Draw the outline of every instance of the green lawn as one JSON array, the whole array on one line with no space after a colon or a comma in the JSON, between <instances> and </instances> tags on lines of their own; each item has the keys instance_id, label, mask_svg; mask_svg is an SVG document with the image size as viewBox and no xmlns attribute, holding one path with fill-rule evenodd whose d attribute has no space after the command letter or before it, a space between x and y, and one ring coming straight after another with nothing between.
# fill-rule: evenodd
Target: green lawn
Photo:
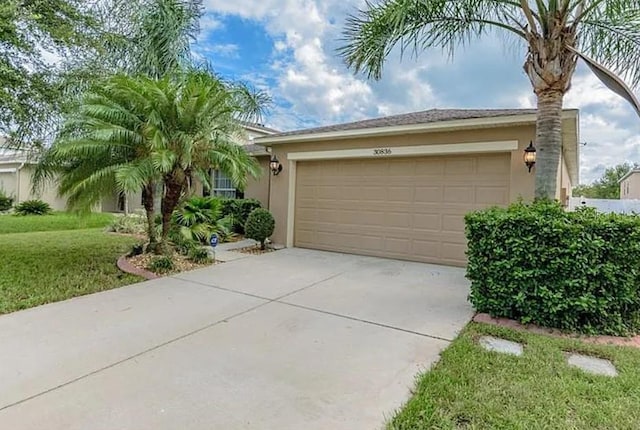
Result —
<instances>
[{"instance_id":1,"label":"green lawn","mask_svg":"<svg viewBox=\"0 0 640 430\"><path fill-rule=\"evenodd\" d=\"M414 396L390 422L388 429L528 429L640 429L640 350L627 347L595 346L569 340L564 340L472 323L463 332L449 347L433 370L419 377ZM612 360L621 374L616 378L589 375L568 366L563 351L580 351ZM526 352L520 358L485 351L478 346L477 339L484 334L497 335L503 338L524 343Z\"/></svg>"},{"instance_id":2,"label":"green lawn","mask_svg":"<svg viewBox=\"0 0 640 430\"><path fill-rule=\"evenodd\" d=\"M58 212L50 215L40 216L33 215L27 216L5 215L0 215L0 234L17 233L41 231L52 231L96 228L105 227L111 223L114 219L114 215L107 213L93 213L83 217L67 213Z\"/></svg>"},{"instance_id":3,"label":"green lawn","mask_svg":"<svg viewBox=\"0 0 640 430\"><path fill-rule=\"evenodd\" d=\"M0 314L6 313L82 295L114 288L139 281L137 277L123 274L116 266L117 257L126 252L137 239L105 233L102 229L79 229L87 225L93 226L105 224L105 216L95 216L81 222L86 224L73 224L69 215L53 215L38 218L5 216L0 217L0 232L25 230L27 226L42 230L48 229L47 220L67 230L61 231L45 231L26 233L0 234ZM14 219L23 220L24 224L17 223Z\"/></svg>"}]
</instances>

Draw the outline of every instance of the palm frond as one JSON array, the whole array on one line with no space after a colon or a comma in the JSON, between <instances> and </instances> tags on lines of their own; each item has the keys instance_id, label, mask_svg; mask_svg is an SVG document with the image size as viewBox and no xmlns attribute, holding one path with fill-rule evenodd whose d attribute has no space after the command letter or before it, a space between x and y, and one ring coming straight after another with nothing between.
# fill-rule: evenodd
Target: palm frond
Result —
<instances>
[{"instance_id":1,"label":"palm frond","mask_svg":"<svg viewBox=\"0 0 640 430\"><path fill-rule=\"evenodd\" d=\"M616 73L629 80L632 86L640 85L640 58L640 2L634 1L627 1L621 2L609 1L601 8L592 9L590 13L584 16L580 24L577 43L578 50ZM614 3L619 3L615 8Z\"/></svg>"},{"instance_id":2,"label":"palm frond","mask_svg":"<svg viewBox=\"0 0 640 430\"><path fill-rule=\"evenodd\" d=\"M344 45L337 50L347 64L357 72L363 71L371 78L380 79L384 62L395 46L399 44L402 54L409 48L415 53L426 48L442 48L452 55L456 47L480 37L489 31L504 31L526 38L522 29L527 25L520 2L508 0L452 0L428 1L402 0L385 0L375 4L368 0L365 8L348 17L343 36Z\"/></svg>"}]
</instances>

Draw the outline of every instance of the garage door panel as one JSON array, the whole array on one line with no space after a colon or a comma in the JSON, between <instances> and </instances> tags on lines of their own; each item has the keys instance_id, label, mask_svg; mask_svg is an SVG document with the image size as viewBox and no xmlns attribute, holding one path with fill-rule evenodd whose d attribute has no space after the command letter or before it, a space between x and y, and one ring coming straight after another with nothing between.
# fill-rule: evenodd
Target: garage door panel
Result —
<instances>
[{"instance_id":1,"label":"garage door panel","mask_svg":"<svg viewBox=\"0 0 640 430\"><path fill-rule=\"evenodd\" d=\"M464 186L460 185L456 186L446 185L444 188L444 196L443 201L446 203L463 203L474 202L474 188L471 188L467 185Z\"/></svg>"},{"instance_id":2,"label":"garage door panel","mask_svg":"<svg viewBox=\"0 0 640 430\"><path fill-rule=\"evenodd\" d=\"M489 206L507 204L509 198L510 154L492 154L490 155L321 161L315 162L298 162L294 240L296 246L418 261L457 265L466 265L466 239L464 233L464 215L470 211Z\"/></svg>"},{"instance_id":3,"label":"garage door panel","mask_svg":"<svg viewBox=\"0 0 640 430\"><path fill-rule=\"evenodd\" d=\"M475 163L475 158L469 157L464 157L460 156L453 158L449 158L444 161L445 168L444 171L445 177L450 176L460 176L467 177L469 173L474 171Z\"/></svg>"},{"instance_id":4,"label":"garage door panel","mask_svg":"<svg viewBox=\"0 0 640 430\"><path fill-rule=\"evenodd\" d=\"M414 202L425 202L429 203L434 201L438 202L442 201L444 190L443 185L433 184L435 185L423 186L417 186L415 189L415 195Z\"/></svg>"},{"instance_id":5,"label":"garage door panel","mask_svg":"<svg viewBox=\"0 0 640 430\"><path fill-rule=\"evenodd\" d=\"M482 205L498 205L502 204L508 200L509 191L508 188L504 187L478 186L476 189L476 196L475 203Z\"/></svg>"}]
</instances>

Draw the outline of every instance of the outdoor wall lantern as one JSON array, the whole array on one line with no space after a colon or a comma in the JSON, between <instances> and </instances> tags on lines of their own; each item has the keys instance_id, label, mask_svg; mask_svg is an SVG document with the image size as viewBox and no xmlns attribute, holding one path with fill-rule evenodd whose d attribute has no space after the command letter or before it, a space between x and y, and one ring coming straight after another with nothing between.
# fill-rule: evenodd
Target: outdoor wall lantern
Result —
<instances>
[{"instance_id":1,"label":"outdoor wall lantern","mask_svg":"<svg viewBox=\"0 0 640 430\"><path fill-rule=\"evenodd\" d=\"M534 146L532 140L529 145L524 151L524 162L528 169L529 173L530 173L532 168L536 163L536 149Z\"/></svg>"},{"instance_id":2,"label":"outdoor wall lantern","mask_svg":"<svg viewBox=\"0 0 640 430\"><path fill-rule=\"evenodd\" d=\"M277 176L283 169L282 165L274 154L271 157L270 164L270 168L274 176Z\"/></svg>"}]
</instances>

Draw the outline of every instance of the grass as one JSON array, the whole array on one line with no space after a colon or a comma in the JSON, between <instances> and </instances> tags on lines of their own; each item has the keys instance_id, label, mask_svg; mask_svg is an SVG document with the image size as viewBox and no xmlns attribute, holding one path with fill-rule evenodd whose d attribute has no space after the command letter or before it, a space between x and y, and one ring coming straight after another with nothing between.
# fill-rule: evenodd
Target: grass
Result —
<instances>
[{"instance_id":1,"label":"grass","mask_svg":"<svg viewBox=\"0 0 640 430\"><path fill-rule=\"evenodd\" d=\"M0 234L20 233L42 231L53 231L83 229L102 228L110 224L114 219L114 215L107 213L93 213L83 217L68 213L59 212L49 215L30 215L26 216L4 215L0 215Z\"/></svg>"},{"instance_id":2,"label":"grass","mask_svg":"<svg viewBox=\"0 0 640 430\"><path fill-rule=\"evenodd\" d=\"M116 266L117 257L125 253L136 240L130 237L108 234L99 229L72 230L85 225L103 225L107 217L97 216L85 221L87 224L72 224L69 216L54 215L32 219L28 217L0 217L0 231L14 230L20 231L28 227L46 230L48 226L40 221L41 218L69 230L61 231L45 231L26 233L0 234L0 315L14 311L109 289L137 282L140 278L122 273ZM23 221L24 225L17 224L14 219ZM4 222L8 219L8 225Z\"/></svg>"},{"instance_id":3,"label":"grass","mask_svg":"<svg viewBox=\"0 0 640 430\"><path fill-rule=\"evenodd\" d=\"M472 323L461 334L443 353L440 361L431 371L420 376L413 397L387 425L392 430L455 429L638 429L640 425L640 350L627 347L600 346L584 344L573 340L559 339L519 332L498 327ZM612 360L621 374L616 378L590 375L566 365L565 351L577 351ZM486 333L525 344L524 356L516 357L485 351L478 346L477 339Z\"/></svg>"}]
</instances>

